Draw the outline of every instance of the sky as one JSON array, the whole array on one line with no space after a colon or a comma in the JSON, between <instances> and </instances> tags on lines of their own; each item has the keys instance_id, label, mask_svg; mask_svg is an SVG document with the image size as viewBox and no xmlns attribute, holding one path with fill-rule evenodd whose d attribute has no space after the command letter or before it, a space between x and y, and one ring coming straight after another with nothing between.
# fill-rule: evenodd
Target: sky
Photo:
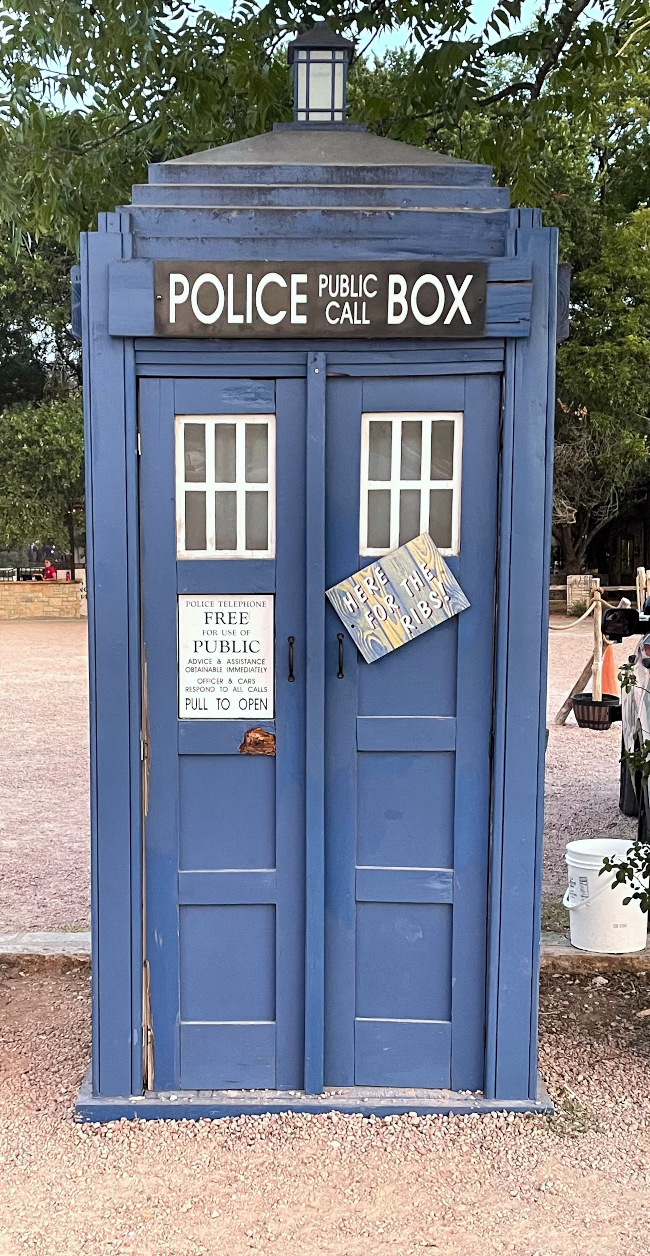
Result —
<instances>
[{"instance_id":1,"label":"sky","mask_svg":"<svg viewBox=\"0 0 650 1256\"><path fill-rule=\"evenodd\" d=\"M375 55L380 56L390 49L397 48L405 42L408 34L406 28L377 37L373 42L372 50ZM472 9L472 15L475 19L477 31L481 29L493 8L496 7L496 0L473 0ZM541 4L542 0L524 0L522 11L522 20L512 29L520 29L528 23L536 10ZM201 0L204 6L218 13L230 13L232 0Z\"/></svg>"}]
</instances>

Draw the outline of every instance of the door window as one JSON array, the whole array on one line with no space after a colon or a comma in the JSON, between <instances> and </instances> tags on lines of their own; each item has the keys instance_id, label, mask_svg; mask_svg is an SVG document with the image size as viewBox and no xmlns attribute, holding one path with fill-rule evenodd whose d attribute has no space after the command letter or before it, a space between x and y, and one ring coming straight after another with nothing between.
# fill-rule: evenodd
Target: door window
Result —
<instances>
[{"instance_id":1,"label":"door window","mask_svg":"<svg viewBox=\"0 0 650 1256\"><path fill-rule=\"evenodd\" d=\"M462 453L462 412L420 413L387 414L367 413L362 415L361 453L360 555L382 555L427 530L443 555L453 555L460 551L460 484Z\"/></svg>"},{"instance_id":2,"label":"door window","mask_svg":"<svg viewBox=\"0 0 650 1256\"><path fill-rule=\"evenodd\" d=\"M176 496L177 552L179 558L267 558L275 555L275 417L271 415L186 416L176 418Z\"/></svg>"}]
</instances>

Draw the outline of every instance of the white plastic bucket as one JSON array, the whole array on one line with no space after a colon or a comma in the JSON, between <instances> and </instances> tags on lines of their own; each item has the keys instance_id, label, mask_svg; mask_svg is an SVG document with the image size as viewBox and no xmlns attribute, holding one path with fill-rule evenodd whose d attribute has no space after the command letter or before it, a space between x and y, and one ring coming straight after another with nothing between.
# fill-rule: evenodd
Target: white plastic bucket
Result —
<instances>
[{"instance_id":1,"label":"white plastic bucket","mask_svg":"<svg viewBox=\"0 0 650 1256\"><path fill-rule=\"evenodd\" d=\"M601 838L576 840L567 844L566 851L569 885L563 901L570 912L570 939L574 947L591 952L621 954L644 950L647 938L648 916L640 909L637 899L624 906L623 901L632 892L629 884L611 888L614 880L613 874L599 875L604 857L623 860L632 843L628 839Z\"/></svg>"}]
</instances>

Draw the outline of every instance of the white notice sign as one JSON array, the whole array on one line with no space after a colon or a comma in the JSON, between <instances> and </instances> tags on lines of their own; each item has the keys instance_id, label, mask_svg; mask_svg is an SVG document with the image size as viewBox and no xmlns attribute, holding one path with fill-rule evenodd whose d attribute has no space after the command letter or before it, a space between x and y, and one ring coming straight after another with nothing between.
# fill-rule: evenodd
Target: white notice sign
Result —
<instances>
[{"instance_id":1,"label":"white notice sign","mask_svg":"<svg viewBox=\"0 0 650 1256\"><path fill-rule=\"evenodd\" d=\"M274 676L273 657L274 635L274 599L272 595L178 595L179 679L179 719L274 719Z\"/></svg>"}]
</instances>

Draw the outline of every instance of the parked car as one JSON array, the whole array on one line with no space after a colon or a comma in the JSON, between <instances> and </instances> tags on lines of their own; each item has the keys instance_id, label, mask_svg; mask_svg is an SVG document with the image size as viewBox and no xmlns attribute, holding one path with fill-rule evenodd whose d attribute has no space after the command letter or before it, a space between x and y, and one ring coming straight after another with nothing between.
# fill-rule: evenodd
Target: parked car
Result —
<instances>
[{"instance_id":1,"label":"parked car","mask_svg":"<svg viewBox=\"0 0 650 1256\"><path fill-rule=\"evenodd\" d=\"M650 825L650 804L648 792L648 780L643 771L642 755L636 754L633 766L626 757L626 753L643 752L644 743L650 742L650 599L645 603L643 613L626 612L629 617L626 625L613 619L617 612L607 611L603 621L603 631L615 641L638 631L642 633L634 650L628 657L628 683L622 685L621 704L622 743L621 751L619 808L624 815L638 817L638 839L647 843ZM621 633L611 631L620 625Z\"/></svg>"}]
</instances>

